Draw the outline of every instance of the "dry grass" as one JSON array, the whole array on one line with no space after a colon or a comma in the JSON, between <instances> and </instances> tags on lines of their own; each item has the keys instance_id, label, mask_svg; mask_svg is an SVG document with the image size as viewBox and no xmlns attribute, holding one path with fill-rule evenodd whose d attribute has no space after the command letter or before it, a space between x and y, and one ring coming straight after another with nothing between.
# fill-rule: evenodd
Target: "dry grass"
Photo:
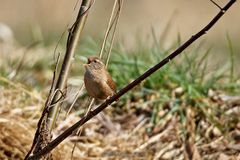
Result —
<instances>
[{"instance_id":1,"label":"dry grass","mask_svg":"<svg viewBox=\"0 0 240 160\"><path fill-rule=\"evenodd\" d=\"M143 159L182 159L192 153L195 157L199 156L203 159L220 159L223 157L230 159L239 159L240 144L239 135L240 124L239 122L228 131L221 131L216 127L211 125L204 119L199 120L201 124L196 129L196 119L199 115L196 111L193 106L181 106L186 108L187 116L187 123L181 123L179 115L169 115L156 125L151 124L147 115L143 112L138 115L135 107L128 111L118 114L114 108L110 108L100 117L98 116L85 125L81 137L76 137L72 136L55 150L53 155L54 159L70 159L73 143L77 141L77 147L74 153L74 159L92 159L101 157L101 159L134 159L138 160ZM29 96L21 90L9 87L1 90L1 98L0 102L2 107L0 109L0 159L22 159L27 152L31 144L37 122L40 115L40 110L43 103ZM214 95L214 99L218 101L213 103L211 98L204 100L208 103L217 107L221 107L229 117L214 117L218 122L230 125L230 118L239 118L239 100L235 102L233 97L221 98L225 96ZM69 126L80 117L73 114L66 119L59 123L61 124L56 131L55 135L60 133L65 127ZM158 112L159 116L166 114L167 109ZM228 100L227 106L222 104ZM214 109L208 111L212 113Z\"/></svg>"}]
</instances>

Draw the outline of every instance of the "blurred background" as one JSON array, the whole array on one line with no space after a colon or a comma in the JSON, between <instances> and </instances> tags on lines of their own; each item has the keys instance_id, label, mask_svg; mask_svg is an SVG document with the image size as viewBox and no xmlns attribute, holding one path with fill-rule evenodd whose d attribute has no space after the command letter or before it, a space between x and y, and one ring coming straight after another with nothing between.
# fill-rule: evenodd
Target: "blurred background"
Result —
<instances>
[{"instance_id":1,"label":"blurred background","mask_svg":"<svg viewBox=\"0 0 240 160\"><path fill-rule=\"evenodd\" d=\"M184 40L201 29L220 10L208 0L153 0L149 1L143 0L125 0L124 9L119 24L117 37L125 43L127 47L131 47L134 45L136 37L141 37L142 40L148 42L148 37L151 32L151 28L153 28L157 35L161 34L169 22L168 38L164 45L167 45L176 40L178 33L180 34L183 40ZM30 44L36 33L40 34L45 42L50 42L57 41L56 37L60 37L61 33L66 30L66 26L74 20L78 8L77 6L74 12L74 5L82 3L75 0L26 0L22 1L16 0L0 0L0 22L9 25L12 29L17 40L22 44ZM226 34L228 33L237 49L240 38L240 23L239 19L240 11L240 4L238 1L229 11L205 37L207 44L211 46L213 45L221 51L226 49ZM89 16L85 30L85 35L98 36L102 36L106 27L113 3L113 0L96 1ZM229 0L216 0L217 3L224 5Z\"/></svg>"}]
</instances>

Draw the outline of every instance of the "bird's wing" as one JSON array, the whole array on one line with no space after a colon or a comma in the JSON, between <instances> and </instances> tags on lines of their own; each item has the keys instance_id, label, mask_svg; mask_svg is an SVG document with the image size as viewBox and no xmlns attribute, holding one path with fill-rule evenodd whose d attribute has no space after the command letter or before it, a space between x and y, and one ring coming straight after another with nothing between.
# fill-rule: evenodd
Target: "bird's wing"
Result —
<instances>
[{"instance_id":1,"label":"bird's wing","mask_svg":"<svg viewBox=\"0 0 240 160\"><path fill-rule=\"evenodd\" d=\"M109 74L107 74L108 78L107 79L107 83L111 89L115 92L116 92L116 86L115 82L114 82Z\"/></svg>"}]
</instances>

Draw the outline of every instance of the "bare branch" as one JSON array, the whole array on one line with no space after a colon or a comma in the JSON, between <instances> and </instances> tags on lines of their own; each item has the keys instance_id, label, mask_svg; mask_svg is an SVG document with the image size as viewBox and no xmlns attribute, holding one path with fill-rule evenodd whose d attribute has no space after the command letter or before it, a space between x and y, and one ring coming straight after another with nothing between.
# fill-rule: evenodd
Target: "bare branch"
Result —
<instances>
[{"instance_id":1,"label":"bare branch","mask_svg":"<svg viewBox=\"0 0 240 160\"><path fill-rule=\"evenodd\" d=\"M25 159L29 159L28 158L33 151L39 139L41 126L43 125L43 122L49 110L48 109L49 104L51 96L53 95L54 89L54 84L56 76L56 72L60 57L60 55L59 53L56 61L55 66L53 73L52 82L49 93L47 99L45 103L45 107L39 120L37 125L37 129L35 133L35 134L31 148L25 157Z\"/></svg>"},{"instance_id":2,"label":"bare branch","mask_svg":"<svg viewBox=\"0 0 240 160\"><path fill-rule=\"evenodd\" d=\"M111 15L109 19L107 29L106 29L103 41L99 55L99 58L102 58L104 49L105 49L106 43L112 27L113 27L114 22L116 21L117 16L116 14L114 18L114 15L117 5L118 0L115 0L112 10Z\"/></svg>"},{"instance_id":3,"label":"bare branch","mask_svg":"<svg viewBox=\"0 0 240 160\"><path fill-rule=\"evenodd\" d=\"M40 117L35 135L32 146L25 158L27 160L32 152L34 153L39 151L43 148L39 147L42 143L46 144L50 142L51 139L48 138L46 142L40 142L47 136L45 136L47 133L49 138L51 134L50 132L55 123L55 121L57 117L59 109L59 102L63 96L65 94L62 92L65 87L73 56L77 45L87 17L87 14L92 5L94 1L95 0L83 0L76 20L75 22L70 29L71 31L68 36L68 38L65 55L62 63L60 72L56 81L55 82L57 68L59 60L59 53L58 58L57 63L56 63L52 82L50 91L47 99L45 103L45 107L41 117ZM44 133L46 130L46 134L41 134L44 127ZM55 47L54 54L56 50L56 48Z\"/></svg>"},{"instance_id":4,"label":"bare branch","mask_svg":"<svg viewBox=\"0 0 240 160\"><path fill-rule=\"evenodd\" d=\"M222 10L222 7L215 2L216 1L210 0L211 2L221 10Z\"/></svg>"},{"instance_id":5,"label":"bare branch","mask_svg":"<svg viewBox=\"0 0 240 160\"><path fill-rule=\"evenodd\" d=\"M67 79L69 72L73 56L78 43L79 38L85 24L85 21L87 17L87 14L89 10L94 2L94 0L83 0L80 8L79 11L77 18L75 22L70 29L69 32L66 49L66 51L63 62L61 66L61 67L58 79L57 80L55 89L63 90L65 88ZM50 111L48 116L48 120L50 131L52 130L55 123L57 114L58 114L59 110L60 103L56 103L54 107L52 107ZM58 98L59 100L60 95L58 94L56 94L51 102L51 105L55 103Z\"/></svg>"},{"instance_id":6,"label":"bare branch","mask_svg":"<svg viewBox=\"0 0 240 160\"><path fill-rule=\"evenodd\" d=\"M114 20L113 22L114 26L112 35L110 43L110 45L107 55L106 66L108 66L108 63L110 58L111 52L113 45L113 44L115 37L117 26L121 12L123 4L123 0L118 0L118 11L117 11L115 23L114 24Z\"/></svg>"}]
</instances>

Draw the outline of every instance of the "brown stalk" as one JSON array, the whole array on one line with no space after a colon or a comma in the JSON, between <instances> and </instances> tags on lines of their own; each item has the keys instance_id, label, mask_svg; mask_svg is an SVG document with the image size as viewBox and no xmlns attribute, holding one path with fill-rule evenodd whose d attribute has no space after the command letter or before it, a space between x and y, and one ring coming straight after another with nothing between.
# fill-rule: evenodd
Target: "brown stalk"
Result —
<instances>
[{"instance_id":1,"label":"brown stalk","mask_svg":"<svg viewBox=\"0 0 240 160\"><path fill-rule=\"evenodd\" d=\"M29 151L25 157L24 159L28 159L30 155L31 154L36 150L37 146L37 145L41 144L39 142L41 138L41 130L42 126L43 126L46 124L46 120L49 109L49 106L50 98L54 95L53 91L54 93L54 84L56 73L57 67L59 63L60 54L59 53L56 61L55 68L53 72L53 75L51 87L49 93L49 94L46 101L45 102L45 106L41 116L38 122L36 131L34 137L32 145Z\"/></svg>"},{"instance_id":2,"label":"brown stalk","mask_svg":"<svg viewBox=\"0 0 240 160\"><path fill-rule=\"evenodd\" d=\"M111 14L105 34L103 42L99 55L100 59L104 54L103 51L106 46L105 46L110 32L114 24L113 33L113 35L112 35L110 43L111 43L110 46L109 50L107 54L107 57L106 68L111 54L111 50L113 45L116 29L122 7L123 3L123 0L115 0ZM90 102L84 115L86 116L90 111L94 103L94 99L92 98L89 100L92 102ZM77 136L80 136L82 132L82 130L84 126L83 126L77 130ZM77 142L75 142L72 150L71 159L73 159L74 150L75 150ZM118 4L118 7L117 12L115 16L114 18L114 13ZM73 102L70 108L71 109L73 107L74 103L75 102ZM84 86L83 84L82 87ZM77 95L76 98L77 100Z\"/></svg>"},{"instance_id":3,"label":"brown stalk","mask_svg":"<svg viewBox=\"0 0 240 160\"><path fill-rule=\"evenodd\" d=\"M57 67L59 64L59 53L58 58L55 67L50 91L47 100L46 100L44 109L38 123L36 131L32 145L30 150L27 154L25 158L25 159L29 159L30 154L36 154L34 153L41 151L41 149L49 143L51 139L51 135L50 131L51 131L55 123L59 110L60 103L63 96L64 95L63 90L66 84L67 79L74 53L76 48L87 17L88 12L92 5L94 1L92 0L83 0L76 20L75 22L69 30L68 40L67 43L65 56L62 63L60 72L57 79L55 79L56 77ZM50 120L53 119L52 121Z\"/></svg>"},{"instance_id":4,"label":"brown stalk","mask_svg":"<svg viewBox=\"0 0 240 160\"><path fill-rule=\"evenodd\" d=\"M113 19L116 19L112 17L114 17L114 13L116 9L118 0L115 0L112 10L111 15L109 19L108 24L104 37L103 41L99 55L100 60L102 58L104 49L107 42L108 37L113 24L115 20Z\"/></svg>"},{"instance_id":5,"label":"brown stalk","mask_svg":"<svg viewBox=\"0 0 240 160\"><path fill-rule=\"evenodd\" d=\"M93 2L93 0L83 0L81 6L76 20L72 27L69 30L69 32L66 51L60 71L59 76L56 83L55 90L58 89L62 91L64 90L71 65L72 60L82 31L84 27L88 12ZM55 124L57 115L59 111L61 103L55 103L58 98L59 100L60 94L56 94L51 102L50 106L51 105L55 104L55 106L51 108L48 117L48 122L50 131L52 130Z\"/></svg>"},{"instance_id":6,"label":"brown stalk","mask_svg":"<svg viewBox=\"0 0 240 160\"><path fill-rule=\"evenodd\" d=\"M107 68L110 57L114 41L116 33L117 25L119 20L123 5L124 0L118 0L118 9L117 11L115 20L113 22L114 27L113 25L113 31L112 36L110 42L110 46L108 51L107 54L106 66Z\"/></svg>"},{"instance_id":7,"label":"brown stalk","mask_svg":"<svg viewBox=\"0 0 240 160\"><path fill-rule=\"evenodd\" d=\"M84 124L93 117L99 113L103 110L109 105L118 99L122 96L127 92L136 86L152 74L161 68L173 59L189 46L198 39L209 31L213 26L224 14L236 1L237 0L230 0L220 11L204 28L194 35L177 49L172 53L160 62L148 70L139 77L129 84L122 89L113 96L108 99L98 107L92 111L91 111L85 116L71 127L69 128L60 135L39 152L29 157L29 159L37 159L47 154L63 141L65 139L69 136L78 128Z\"/></svg>"}]
</instances>

